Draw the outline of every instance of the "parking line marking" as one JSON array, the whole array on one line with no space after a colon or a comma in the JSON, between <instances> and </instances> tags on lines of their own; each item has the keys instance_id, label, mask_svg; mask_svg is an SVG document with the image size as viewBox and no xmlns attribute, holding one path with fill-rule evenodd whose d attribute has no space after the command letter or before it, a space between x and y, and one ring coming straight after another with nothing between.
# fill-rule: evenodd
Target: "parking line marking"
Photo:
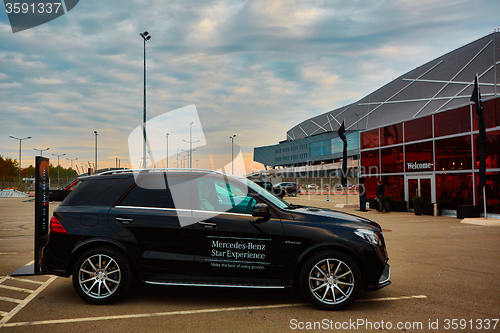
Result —
<instances>
[{"instance_id":1,"label":"parking line marking","mask_svg":"<svg viewBox=\"0 0 500 333\"><path fill-rule=\"evenodd\" d=\"M53 324L60 324L93 321L140 318L155 317L179 315L200 314L222 312L228 312L246 310L271 309L276 308L295 307L307 305L309 303L298 303L294 304L284 304L260 306L237 307L208 309L192 310L184 310L168 312L150 313L139 314L119 315L95 317L74 318L26 322L22 322L8 323L3 325L4 327L27 326Z\"/></svg>"},{"instance_id":2,"label":"parking line marking","mask_svg":"<svg viewBox=\"0 0 500 333\"><path fill-rule=\"evenodd\" d=\"M32 280L16 277L17 278L13 278L9 276L8 276L8 278L13 280L18 281L30 283L38 284L42 284L45 282Z\"/></svg>"},{"instance_id":3,"label":"parking line marking","mask_svg":"<svg viewBox=\"0 0 500 333\"><path fill-rule=\"evenodd\" d=\"M2 288L17 291L31 293L35 291L34 289L22 288L13 286L5 285L0 285L0 288Z\"/></svg>"},{"instance_id":4,"label":"parking line marking","mask_svg":"<svg viewBox=\"0 0 500 333\"><path fill-rule=\"evenodd\" d=\"M428 297L424 295L416 295L414 296L406 296L392 297L378 298L364 299L360 299L355 302L362 302L381 301L394 301L399 300L418 299L425 299Z\"/></svg>"},{"instance_id":5,"label":"parking line marking","mask_svg":"<svg viewBox=\"0 0 500 333\"><path fill-rule=\"evenodd\" d=\"M6 327L29 326L41 325L60 324L109 320L142 318L155 317L161 317L179 315L204 314L208 313L227 312L250 310L272 309L281 308L307 306L311 304L307 303L290 303L288 304L283 304L259 306L236 307L208 309L192 310L185 310L166 312L120 315L93 317L73 318L48 320L25 322L21 322L7 323L2 326ZM414 299L423 299L428 297L424 295L418 295L414 296L406 296L381 298L365 299L358 300L355 302L380 301L392 301Z\"/></svg>"},{"instance_id":6,"label":"parking line marking","mask_svg":"<svg viewBox=\"0 0 500 333\"><path fill-rule=\"evenodd\" d=\"M8 321L20 311L36 297L37 297L40 292L41 292L56 279L57 279L57 276L51 276L50 278L41 285L35 290L31 290L29 291L30 295L24 299L22 300L16 300L12 302L19 302L19 304L15 307L7 314L0 320L0 328L4 326Z\"/></svg>"},{"instance_id":7,"label":"parking line marking","mask_svg":"<svg viewBox=\"0 0 500 333\"><path fill-rule=\"evenodd\" d=\"M0 300L8 302L17 303L21 303L23 300L12 298L8 297L0 296Z\"/></svg>"}]
</instances>

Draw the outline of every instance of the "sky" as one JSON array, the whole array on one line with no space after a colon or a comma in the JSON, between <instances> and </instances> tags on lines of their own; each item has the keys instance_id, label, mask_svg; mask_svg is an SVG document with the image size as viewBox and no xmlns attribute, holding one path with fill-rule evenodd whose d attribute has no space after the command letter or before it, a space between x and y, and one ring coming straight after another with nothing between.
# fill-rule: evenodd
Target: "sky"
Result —
<instances>
[{"instance_id":1,"label":"sky","mask_svg":"<svg viewBox=\"0 0 500 333\"><path fill-rule=\"evenodd\" d=\"M33 137L22 141L22 167L33 164L37 149L51 148L44 153L55 165L59 154L61 166L69 167L71 162L82 167L94 162L95 140L94 130L98 132L98 167L114 167L118 158L122 167L129 167L129 136L143 121L143 98L144 42L139 33L147 30L152 37L147 43L147 120L195 104L205 137L189 137L191 117L179 117L164 126L164 133L169 133L169 167L176 167L176 149L189 150L189 141L209 142L210 150L200 148L193 152L193 167L210 168L230 162L232 135L236 156L241 150L246 172L264 167L253 161L253 147L272 145L286 139L286 131L306 119L354 102L414 68L492 32L500 25L500 1L496 0L418 0L283 1L279 0L225 1L130 1L104 1L82 0L71 11L53 21L13 34L4 5L0 5L0 155L14 159L19 157L19 141L8 137ZM155 166L166 166L157 156ZM181 162L188 153L181 150Z\"/></svg>"}]
</instances>

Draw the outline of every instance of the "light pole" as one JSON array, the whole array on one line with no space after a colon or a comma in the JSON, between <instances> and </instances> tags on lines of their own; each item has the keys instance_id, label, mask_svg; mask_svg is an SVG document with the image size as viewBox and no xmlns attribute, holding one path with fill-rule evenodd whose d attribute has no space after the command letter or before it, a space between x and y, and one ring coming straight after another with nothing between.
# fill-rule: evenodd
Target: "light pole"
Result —
<instances>
[{"instance_id":1,"label":"light pole","mask_svg":"<svg viewBox=\"0 0 500 333\"><path fill-rule=\"evenodd\" d=\"M59 174L60 176L59 169L59 163L60 157L66 155L65 153L61 154L52 154L53 156L57 156L58 160L58 183L60 188L61 182L60 184L60 179Z\"/></svg>"},{"instance_id":2,"label":"light pole","mask_svg":"<svg viewBox=\"0 0 500 333\"><path fill-rule=\"evenodd\" d=\"M193 122L191 122L190 125L190 147L189 158L190 158L189 165L190 170L192 167L192 142L193 144L192 139L192 126Z\"/></svg>"},{"instance_id":3,"label":"light pole","mask_svg":"<svg viewBox=\"0 0 500 333\"><path fill-rule=\"evenodd\" d=\"M98 173L97 172L97 148L98 132L96 131L94 131L95 137L95 161L94 168L95 166L94 174Z\"/></svg>"},{"instance_id":4,"label":"light pole","mask_svg":"<svg viewBox=\"0 0 500 333\"><path fill-rule=\"evenodd\" d=\"M183 157L183 162L184 160L183 164L184 163L182 167L185 168L192 168L189 166L189 162L190 154L192 154L192 152L188 150L181 149L183 153L184 152L188 154L187 155ZM187 163L186 162L186 156L187 158ZM187 165L186 167L186 163Z\"/></svg>"},{"instance_id":5,"label":"light pole","mask_svg":"<svg viewBox=\"0 0 500 333\"><path fill-rule=\"evenodd\" d=\"M71 161L71 174L73 171L73 162L74 160L78 160L78 158L71 159L67 158L66 159ZM77 174L78 176L78 173Z\"/></svg>"},{"instance_id":6,"label":"light pole","mask_svg":"<svg viewBox=\"0 0 500 333\"><path fill-rule=\"evenodd\" d=\"M14 139L19 140L19 166L18 164L19 171L19 186L21 183L21 149L22 143L21 145L22 140L30 139L32 138L31 136L23 138L18 138L13 136L9 136L9 137Z\"/></svg>"},{"instance_id":7,"label":"light pole","mask_svg":"<svg viewBox=\"0 0 500 333\"><path fill-rule=\"evenodd\" d=\"M234 143L234 139L236 136L236 134L232 135L234 136L230 136L230 138L232 141L231 149L232 153L232 173L234 176L234 148L233 150Z\"/></svg>"},{"instance_id":8,"label":"light pole","mask_svg":"<svg viewBox=\"0 0 500 333\"><path fill-rule=\"evenodd\" d=\"M193 151L192 147L192 143L195 143L200 141L201 140L192 141L192 126L193 122L191 122L190 125L190 138L189 142L185 140L181 140L183 141L190 144L190 149L188 155L189 153L189 168L192 168L192 151Z\"/></svg>"},{"instance_id":9,"label":"light pole","mask_svg":"<svg viewBox=\"0 0 500 333\"><path fill-rule=\"evenodd\" d=\"M50 149L50 148L41 149L33 148L33 150L38 151L40 151L40 156L43 156L43 151L46 151Z\"/></svg>"},{"instance_id":10,"label":"light pole","mask_svg":"<svg viewBox=\"0 0 500 333\"><path fill-rule=\"evenodd\" d=\"M168 170L168 141L169 133L166 133L166 167Z\"/></svg>"},{"instance_id":11,"label":"light pole","mask_svg":"<svg viewBox=\"0 0 500 333\"><path fill-rule=\"evenodd\" d=\"M150 40L151 39L151 35L146 31L142 33L140 33L140 34L144 41L144 92L143 113L143 164L143 168L146 168L146 114L146 41Z\"/></svg>"},{"instance_id":12,"label":"light pole","mask_svg":"<svg viewBox=\"0 0 500 333\"><path fill-rule=\"evenodd\" d=\"M360 142L359 123L359 113L356 112L355 114L357 118L357 122L356 123L357 127L358 141L358 145L357 164L357 178L358 190L359 188L360 168L360 148L361 142Z\"/></svg>"}]
</instances>

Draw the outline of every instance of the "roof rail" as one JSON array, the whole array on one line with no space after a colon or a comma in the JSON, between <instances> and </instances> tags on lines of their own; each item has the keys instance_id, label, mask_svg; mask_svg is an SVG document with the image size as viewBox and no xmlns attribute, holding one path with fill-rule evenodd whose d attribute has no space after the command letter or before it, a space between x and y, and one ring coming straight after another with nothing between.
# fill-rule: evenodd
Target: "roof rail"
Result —
<instances>
[{"instance_id":1,"label":"roof rail","mask_svg":"<svg viewBox=\"0 0 500 333\"><path fill-rule=\"evenodd\" d=\"M97 174L95 176L111 174L127 173L134 172L147 172L168 171L199 171L224 175L222 172L208 169L203 169L183 168L148 168L144 169L128 169L112 170Z\"/></svg>"}]
</instances>

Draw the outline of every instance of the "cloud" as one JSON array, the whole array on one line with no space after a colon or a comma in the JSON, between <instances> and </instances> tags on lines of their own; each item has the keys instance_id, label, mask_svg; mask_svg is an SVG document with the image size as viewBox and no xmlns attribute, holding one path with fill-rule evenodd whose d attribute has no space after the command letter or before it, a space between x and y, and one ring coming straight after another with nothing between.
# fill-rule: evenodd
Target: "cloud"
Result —
<instances>
[{"instance_id":1,"label":"cloud","mask_svg":"<svg viewBox=\"0 0 500 333\"><path fill-rule=\"evenodd\" d=\"M286 131L303 120L356 101L387 83L393 78L492 31L499 24L496 13L500 12L500 1L484 0L474 14L482 20L470 20L470 2L454 0L436 1L264 1L148 1L126 1L119 4L90 0L79 3L75 9L58 19L32 29L12 34L5 14L0 14L0 133L10 133L0 137L0 153L17 159L16 144L8 135L34 137L29 144L65 149L76 147L70 152L83 160L93 160L93 131L98 129L103 161L98 164L114 166L115 160L109 156L122 156L124 165L127 152L127 136L142 122L143 102L143 40L138 33L148 30L152 37L147 43L147 119L195 103L207 137L213 142L229 142L229 136L235 134L248 165L254 147L274 144L286 138ZM26 152L26 158L32 160L34 152ZM200 165L210 165L208 161L200 160Z\"/></svg>"}]
</instances>

